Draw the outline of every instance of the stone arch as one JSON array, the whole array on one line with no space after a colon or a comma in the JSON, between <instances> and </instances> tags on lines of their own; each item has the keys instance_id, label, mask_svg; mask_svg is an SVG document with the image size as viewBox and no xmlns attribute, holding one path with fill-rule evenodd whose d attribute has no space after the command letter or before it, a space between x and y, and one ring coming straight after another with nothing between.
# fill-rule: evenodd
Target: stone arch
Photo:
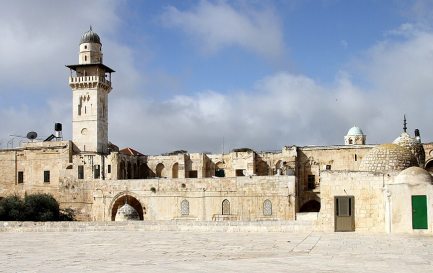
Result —
<instances>
[{"instance_id":1,"label":"stone arch","mask_svg":"<svg viewBox=\"0 0 433 273\"><path fill-rule=\"evenodd\" d=\"M427 163L426 161L425 167L425 171L426 169L429 173L433 174L433 159L429 160Z\"/></svg>"},{"instance_id":2,"label":"stone arch","mask_svg":"<svg viewBox=\"0 0 433 273\"><path fill-rule=\"evenodd\" d=\"M109 209L109 213L111 216L111 221L115 221L115 219L118 208L127 203L133 207L137 212L139 215L139 219L142 220L144 219L145 209L134 195L129 192L128 193L124 192L117 194L113 199L110 205Z\"/></svg>"},{"instance_id":3,"label":"stone arch","mask_svg":"<svg viewBox=\"0 0 433 273\"><path fill-rule=\"evenodd\" d=\"M178 178L179 174L179 165L177 162L173 164L172 169L172 178Z\"/></svg>"},{"instance_id":4,"label":"stone arch","mask_svg":"<svg viewBox=\"0 0 433 273\"><path fill-rule=\"evenodd\" d=\"M164 169L165 167L163 163L158 163L155 170L156 176L157 177L161 178L162 176L163 178Z\"/></svg>"},{"instance_id":5,"label":"stone arch","mask_svg":"<svg viewBox=\"0 0 433 273\"><path fill-rule=\"evenodd\" d=\"M282 175L283 173L282 164L283 166L282 160L278 160L275 164L274 169L274 175Z\"/></svg>"},{"instance_id":6,"label":"stone arch","mask_svg":"<svg viewBox=\"0 0 433 273\"><path fill-rule=\"evenodd\" d=\"M226 173L225 175L225 166L224 162L219 162L215 164L215 176L220 177L225 177Z\"/></svg>"},{"instance_id":7,"label":"stone arch","mask_svg":"<svg viewBox=\"0 0 433 273\"><path fill-rule=\"evenodd\" d=\"M222 203L222 215L230 215L230 204L229 200L225 199L224 199Z\"/></svg>"},{"instance_id":8,"label":"stone arch","mask_svg":"<svg viewBox=\"0 0 433 273\"><path fill-rule=\"evenodd\" d=\"M299 212L319 212L321 207L320 201L313 199L304 203L301 207Z\"/></svg>"}]
</instances>

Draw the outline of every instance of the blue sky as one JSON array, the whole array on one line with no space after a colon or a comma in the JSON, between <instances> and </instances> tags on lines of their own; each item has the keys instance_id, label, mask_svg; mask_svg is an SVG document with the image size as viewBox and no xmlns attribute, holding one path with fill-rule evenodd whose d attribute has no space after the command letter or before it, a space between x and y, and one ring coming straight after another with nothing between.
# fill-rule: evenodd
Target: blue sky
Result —
<instances>
[{"instance_id":1,"label":"blue sky","mask_svg":"<svg viewBox=\"0 0 433 273\"><path fill-rule=\"evenodd\" d=\"M110 140L121 147L134 147L147 155L181 149L193 152L219 152L224 137L227 149L249 147L259 150L277 150L286 145L318 145L341 144L348 129L355 124L363 129L369 143L391 142L401 131L403 114L407 113L410 132L419 127L424 141L433 141L432 110L429 103L433 86L433 1L425 0L403 1L356 0L216 1L60 1L4 1L0 15L0 113L3 118L0 128L0 148L6 148L11 139L10 135L24 135L33 129L43 136L51 134L54 122L64 122L65 138L71 138L71 92L67 84L68 71L63 65L77 63L79 38L91 24L102 40L105 64L115 69L109 108Z\"/></svg>"}]
</instances>

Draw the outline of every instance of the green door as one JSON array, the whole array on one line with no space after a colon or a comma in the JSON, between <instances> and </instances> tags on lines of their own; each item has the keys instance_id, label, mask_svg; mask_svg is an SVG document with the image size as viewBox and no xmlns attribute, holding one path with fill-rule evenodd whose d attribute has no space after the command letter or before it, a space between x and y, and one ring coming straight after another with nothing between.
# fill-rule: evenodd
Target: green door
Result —
<instances>
[{"instance_id":1,"label":"green door","mask_svg":"<svg viewBox=\"0 0 433 273\"><path fill-rule=\"evenodd\" d=\"M412 223L413 229L428 229L427 212L427 200L426 195L414 195L416 196L412 196Z\"/></svg>"}]
</instances>

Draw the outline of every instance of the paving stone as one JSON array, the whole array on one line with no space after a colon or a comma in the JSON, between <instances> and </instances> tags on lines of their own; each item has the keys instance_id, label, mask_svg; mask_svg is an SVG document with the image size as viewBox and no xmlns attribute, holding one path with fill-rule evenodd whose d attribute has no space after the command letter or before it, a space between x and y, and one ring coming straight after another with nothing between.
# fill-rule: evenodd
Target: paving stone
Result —
<instances>
[{"instance_id":1,"label":"paving stone","mask_svg":"<svg viewBox=\"0 0 433 273\"><path fill-rule=\"evenodd\" d=\"M0 272L176 272L351 272L433 272L433 236L397 235L349 233L319 233L271 232L267 233L251 232L226 233L218 232L147 231L122 230L120 226L116 231L44 232L0 232Z\"/></svg>"}]
</instances>

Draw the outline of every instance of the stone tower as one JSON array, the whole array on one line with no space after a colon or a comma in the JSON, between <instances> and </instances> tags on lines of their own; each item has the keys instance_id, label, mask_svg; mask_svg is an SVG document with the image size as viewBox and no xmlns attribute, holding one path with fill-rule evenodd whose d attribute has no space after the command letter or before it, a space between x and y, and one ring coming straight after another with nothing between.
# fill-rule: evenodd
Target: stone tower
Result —
<instances>
[{"instance_id":1,"label":"stone tower","mask_svg":"<svg viewBox=\"0 0 433 273\"><path fill-rule=\"evenodd\" d=\"M88 152L107 153L108 139L108 95L112 89L111 82L111 73L115 71L104 65L103 62L102 45L99 37L90 27L89 31L83 34L80 41L79 63L75 65L66 65L72 71L69 80L69 84L73 92L73 115L72 119L73 131L73 142L80 152Z\"/></svg>"}]
</instances>

